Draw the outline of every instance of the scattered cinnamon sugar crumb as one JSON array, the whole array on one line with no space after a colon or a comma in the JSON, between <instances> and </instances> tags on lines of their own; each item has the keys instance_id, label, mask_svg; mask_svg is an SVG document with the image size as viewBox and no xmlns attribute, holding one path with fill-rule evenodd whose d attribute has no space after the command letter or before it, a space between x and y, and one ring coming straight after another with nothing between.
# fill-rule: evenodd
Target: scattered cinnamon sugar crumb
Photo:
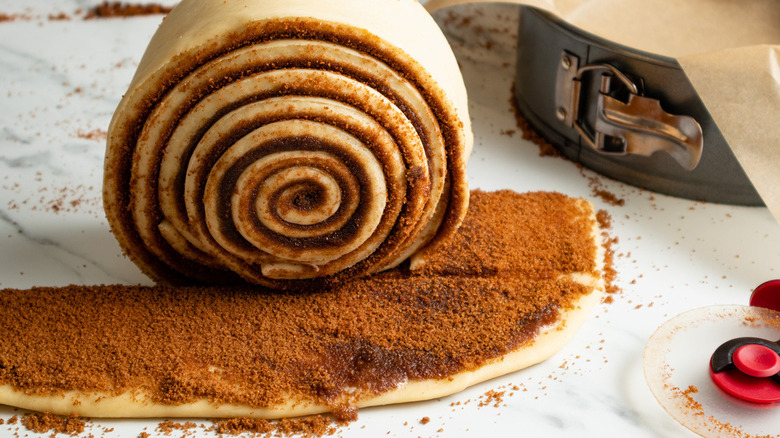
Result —
<instances>
[{"instance_id":1,"label":"scattered cinnamon sugar crumb","mask_svg":"<svg viewBox=\"0 0 780 438\"><path fill-rule=\"evenodd\" d=\"M82 211L90 212L97 215L101 213L102 200L100 196L93 196L94 192L93 187L80 184L77 185L60 187L40 187L36 195L23 199L10 199L7 206L11 210L20 210L24 208L28 208L32 211L43 211L57 213L72 213ZM18 191L18 187L10 187L10 190Z\"/></svg>"},{"instance_id":2,"label":"scattered cinnamon sugar crumb","mask_svg":"<svg viewBox=\"0 0 780 438\"><path fill-rule=\"evenodd\" d=\"M610 214L605 210L599 210L596 214L599 223L599 227L603 230L607 230L611 229L612 225L612 218Z\"/></svg>"},{"instance_id":3,"label":"scattered cinnamon sugar crumb","mask_svg":"<svg viewBox=\"0 0 780 438\"><path fill-rule=\"evenodd\" d=\"M156 430L168 436L172 431L184 431L193 429L197 427L197 424L193 422L189 422L181 423L173 421L167 420L159 423Z\"/></svg>"},{"instance_id":4,"label":"scattered cinnamon sugar crumb","mask_svg":"<svg viewBox=\"0 0 780 438\"><path fill-rule=\"evenodd\" d=\"M604 188L601 178L595 176L589 177L584 174L584 166L578 166L583 177L584 177L588 180L588 184L594 196L599 197L603 201L613 206L622 206L625 204L625 200Z\"/></svg>"},{"instance_id":5,"label":"scattered cinnamon sugar crumb","mask_svg":"<svg viewBox=\"0 0 780 438\"><path fill-rule=\"evenodd\" d=\"M172 8L155 3L144 4L136 3L111 2L105 1L104 2L90 9L84 15L84 19L88 20L104 18L123 17L163 14L169 13ZM41 15L19 14L9 14L0 12L0 22L5 22L21 20L27 21L35 19L53 21L66 21L74 18L69 14L62 12L53 13L45 16ZM80 9L77 9L74 15L79 16L84 12Z\"/></svg>"},{"instance_id":6,"label":"scattered cinnamon sugar crumb","mask_svg":"<svg viewBox=\"0 0 780 438\"><path fill-rule=\"evenodd\" d=\"M30 15L26 14L12 14L0 13L0 22L8 22L20 20L32 20L34 17Z\"/></svg>"},{"instance_id":7,"label":"scattered cinnamon sugar crumb","mask_svg":"<svg viewBox=\"0 0 780 438\"><path fill-rule=\"evenodd\" d=\"M44 413L32 413L24 414L21 420L22 425L30 431L38 433L42 433L50 431L54 431L55 434L60 433L75 436L85 431L85 422L74 415L66 417L55 415L46 412ZM12 424L10 420L8 424Z\"/></svg>"},{"instance_id":8,"label":"scattered cinnamon sugar crumb","mask_svg":"<svg viewBox=\"0 0 780 438\"><path fill-rule=\"evenodd\" d=\"M84 139L99 141L105 140L107 137L107 131L99 129L95 129L91 131L84 131L79 129L77 133L77 137Z\"/></svg>"},{"instance_id":9,"label":"scattered cinnamon sugar crumb","mask_svg":"<svg viewBox=\"0 0 780 438\"><path fill-rule=\"evenodd\" d=\"M618 197L614 194L606 190L602 189L594 189L593 193L604 201L614 206L620 206L624 205L625 201L624 199Z\"/></svg>"},{"instance_id":10,"label":"scattered cinnamon sugar crumb","mask_svg":"<svg viewBox=\"0 0 780 438\"><path fill-rule=\"evenodd\" d=\"M70 20L71 18L69 15L63 12L59 12L59 13L49 15L48 18L51 21L59 21Z\"/></svg>"},{"instance_id":11,"label":"scattered cinnamon sugar crumb","mask_svg":"<svg viewBox=\"0 0 780 438\"><path fill-rule=\"evenodd\" d=\"M84 19L108 18L113 17L124 17L159 14L167 14L173 8L157 4L140 4L130 3L112 2L104 1L104 2L88 11Z\"/></svg>"},{"instance_id":12,"label":"scattered cinnamon sugar crumb","mask_svg":"<svg viewBox=\"0 0 780 438\"><path fill-rule=\"evenodd\" d=\"M276 433L286 436L298 435L304 437L318 437L326 435L332 435L336 432L336 428L332 424L330 420L324 416L320 415L307 417L290 419L282 419L276 422Z\"/></svg>"},{"instance_id":13,"label":"scattered cinnamon sugar crumb","mask_svg":"<svg viewBox=\"0 0 780 438\"><path fill-rule=\"evenodd\" d=\"M215 432L218 434L238 435L245 432L260 433L268 433L274 431L274 427L269 420L241 417L224 420L217 420L215 424Z\"/></svg>"},{"instance_id":14,"label":"scattered cinnamon sugar crumb","mask_svg":"<svg viewBox=\"0 0 780 438\"><path fill-rule=\"evenodd\" d=\"M615 254L614 245L618 242L618 238L610 236L609 231L611 228L611 216L606 210L599 210L596 214L597 220L602 231L602 245L604 249L604 271L605 289L607 293L612 294L622 291L616 283L617 277L617 271L614 266L615 260ZM603 302L610 303L614 301L611 297L607 297Z\"/></svg>"},{"instance_id":15,"label":"scattered cinnamon sugar crumb","mask_svg":"<svg viewBox=\"0 0 780 438\"><path fill-rule=\"evenodd\" d=\"M420 421L421 424L428 424L430 422L430 418L427 416L425 416L421 418Z\"/></svg>"},{"instance_id":16,"label":"scattered cinnamon sugar crumb","mask_svg":"<svg viewBox=\"0 0 780 438\"><path fill-rule=\"evenodd\" d=\"M539 155L557 157L566 159L566 157L556 148L545 139L535 130L521 113L517 104L514 92L515 86L513 82L509 101L515 117L516 125L522 134L522 138L536 144L539 148Z\"/></svg>"},{"instance_id":17,"label":"scattered cinnamon sugar crumb","mask_svg":"<svg viewBox=\"0 0 780 438\"><path fill-rule=\"evenodd\" d=\"M41 20L56 21L61 21L70 20L71 16L63 12L56 13L50 14L46 16L38 15L33 15L25 13L11 14L4 13L0 12L0 23L4 22L21 21Z\"/></svg>"},{"instance_id":18,"label":"scattered cinnamon sugar crumb","mask_svg":"<svg viewBox=\"0 0 780 438\"><path fill-rule=\"evenodd\" d=\"M489 390L480 397L481 400L478 405L480 407L491 405L498 408L503 401L503 398L506 392L502 391Z\"/></svg>"}]
</instances>

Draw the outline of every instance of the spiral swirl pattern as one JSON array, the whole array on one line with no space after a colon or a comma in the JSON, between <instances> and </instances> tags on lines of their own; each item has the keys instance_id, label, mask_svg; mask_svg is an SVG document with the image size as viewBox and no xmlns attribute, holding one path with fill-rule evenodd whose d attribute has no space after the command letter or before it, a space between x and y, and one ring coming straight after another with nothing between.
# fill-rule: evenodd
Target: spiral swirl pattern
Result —
<instances>
[{"instance_id":1,"label":"spiral swirl pattern","mask_svg":"<svg viewBox=\"0 0 780 438\"><path fill-rule=\"evenodd\" d=\"M106 212L116 237L130 257L155 280L173 283L246 281L284 289L319 279L336 280L375 272L394 266L413 254L423 254L455 231L466 211L468 191L465 179L465 162L470 146L470 131L444 91L419 62L397 47L367 30L342 21L287 15L269 17L261 2L238 14L242 1L212 2L186 0L170 13L150 44L130 88L116 112L109 131L104 190ZM293 10L316 4L315 0L294 0L281 7ZM376 3L398 8L398 2L382 0ZM225 30L223 22L241 23ZM341 3L366 3L353 0L336 0Z\"/></svg>"}]
</instances>

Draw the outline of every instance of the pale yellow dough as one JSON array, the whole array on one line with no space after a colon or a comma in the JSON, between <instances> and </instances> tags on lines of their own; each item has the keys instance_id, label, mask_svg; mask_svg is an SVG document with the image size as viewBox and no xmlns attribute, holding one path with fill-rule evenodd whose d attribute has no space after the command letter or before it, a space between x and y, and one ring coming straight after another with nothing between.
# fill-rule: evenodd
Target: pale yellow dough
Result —
<instances>
[{"instance_id":1,"label":"pale yellow dough","mask_svg":"<svg viewBox=\"0 0 780 438\"><path fill-rule=\"evenodd\" d=\"M0 403L41 412L50 412L63 415L74 414L87 417L197 417L211 418L254 417L273 419L311 415L330 411L330 407L305 402L291 403L271 409L255 408L243 405L223 404L218 405L206 400L178 405L167 405L150 402L148 395L126 393L119 396L111 396L103 394L92 394L70 391L54 396L41 396L29 395L14 389L9 385L1 385L0 390ZM547 329L535 339L533 343L488 364L476 370L457 374L448 379L413 381L387 393L359 401L355 407L366 407L429 400L457 393L473 385L532 366L547 359L556 353L568 343L587 318L591 310L602 299L602 290L598 286L579 300L574 308L567 310L561 323Z\"/></svg>"}]
</instances>

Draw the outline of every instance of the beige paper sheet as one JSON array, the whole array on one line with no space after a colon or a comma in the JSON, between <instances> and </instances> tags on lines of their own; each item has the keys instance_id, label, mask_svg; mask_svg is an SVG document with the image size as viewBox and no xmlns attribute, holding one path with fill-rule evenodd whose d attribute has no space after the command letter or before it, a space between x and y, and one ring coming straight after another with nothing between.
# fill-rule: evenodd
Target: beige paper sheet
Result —
<instances>
[{"instance_id":1,"label":"beige paper sheet","mask_svg":"<svg viewBox=\"0 0 780 438\"><path fill-rule=\"evenodd\" d=\"M678 60L711 114L732 150L756 189L775 218L780 222L780 45L763 45L737 48L680 58Z\"/></svg>"},{"instance_id":2,"label":"beige paper sheet","mask_svg":"<svg viewBox=\"0 0 780 438\"><path fill-rule=\"evenodd\" d=\"M780 0L505 0L501 2L534 6L551 12L570 23L603 38L645 51L676 58L714 119L744 170L776 220L780 221ZM429 12L458 4L495 2L488 0L430 0L424 3Z\"/></svg>"}]
</instances>

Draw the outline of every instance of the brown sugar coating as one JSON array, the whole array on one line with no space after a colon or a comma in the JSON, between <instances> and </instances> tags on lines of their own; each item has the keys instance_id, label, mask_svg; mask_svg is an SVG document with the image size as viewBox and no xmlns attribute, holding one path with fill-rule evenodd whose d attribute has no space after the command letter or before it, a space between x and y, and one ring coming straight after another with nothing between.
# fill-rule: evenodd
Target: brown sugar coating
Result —
<instances>
[{"instance_id":1,"label":"brown sugar coating","mask_svg":"<svg viewBox=\"0 0 780 438\"><path fill-rule=\"evenodd\" d=\"M473 191L468 214L468 225L464 225L450 245L442 249L420 270L415 272L422 275L493 276L509 276L517 278L537 279L554 278L563 273L579 272L595 274L597 269L593 254L595 250L591 234L593 227L591 219L583 213L580 206L570 198L558 193L541 192L519 195L511 191L505 190L491 193Z\"/></svg>"},{"instance_id":2,"label":"brown sugar coating","mask_svg":"<svg viewBox=\"0 0 780 438\"><path fill-rule=\"evenodd\" d=\"M591 289L560 276L576 271L594 272L595 245L591 237L593 223L572 198L550 193L519 194L508 191L489 193L475 191L472 195L472 208L452 246L438 255L420 274L409 275L401 269L328 288L298 292L276 291L259 287L77 286L0 291L0 381L30 394L56 394L65 390L95 391L114 395L137 390L148 393L158 403L179 404L205 398L215 402L267 407L286 402L289 398L315 401L354 416L348 405L361 398L391 390L407 380L440 379L474 369L523 345L537 334L541 326L554 322L562 309Z\"/></svg>"}]
</instances>

